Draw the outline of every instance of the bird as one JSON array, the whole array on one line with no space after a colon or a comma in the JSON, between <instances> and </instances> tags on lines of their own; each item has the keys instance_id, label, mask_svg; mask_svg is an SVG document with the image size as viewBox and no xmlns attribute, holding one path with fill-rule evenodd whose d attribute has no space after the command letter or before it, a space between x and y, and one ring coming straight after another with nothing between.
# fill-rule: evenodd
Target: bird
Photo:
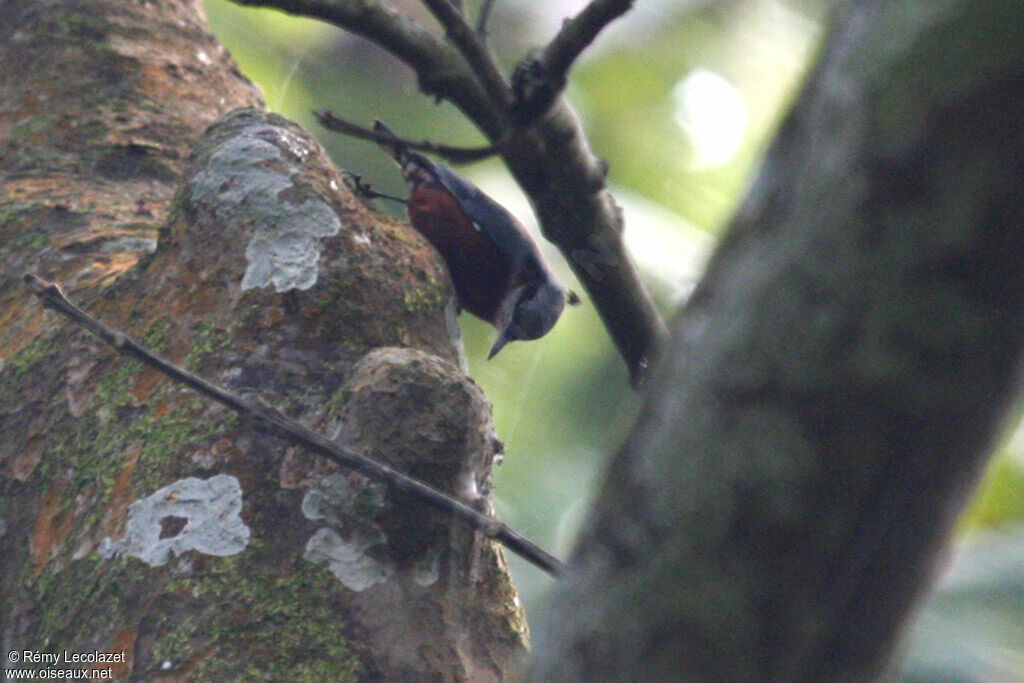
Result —
<instances>
[{"instance_id":1,"label":"bird","mask_svg":"<svg viewBox=\"0 0 1024 683\"><path fill-rule=\"evenodd\" d=\"M490 360L511 341L539 339L550 331L561 315L567 301L567 293L541 256L536 244L524 226L506 209L461 175L411 150L380 121L375 121L374 130L379 146L394 158L400 168L410 194L406 204L410 225L431 243L444 260L452 280L460 308L493 325L499 333L488 355ZM570 304L579 300L570 293Z\"/></svg>"}]
</instances>

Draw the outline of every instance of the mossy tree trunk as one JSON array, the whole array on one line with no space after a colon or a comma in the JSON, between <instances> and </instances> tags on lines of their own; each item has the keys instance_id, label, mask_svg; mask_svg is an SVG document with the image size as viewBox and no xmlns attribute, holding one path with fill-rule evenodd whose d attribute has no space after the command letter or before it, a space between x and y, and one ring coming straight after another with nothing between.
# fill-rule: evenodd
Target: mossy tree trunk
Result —
<instances>
[{"instance_id":1,"label":"mossy tree trunk","mask_svg":"<svg viewBox=\"0 0 1024 683\"><path fill-rule=\"evenodd\" d=\"M347 444L487 508L490 465L498 449L485 396L459 369L460 344L443 265L414 231L370 211L347 191L315 140L296 125L262 111L261 96L207 31L198 0L64 0L48 3L14 0L0 4L0 435L0 629L5 652L125 653L113 666L116 677L292 680L385 679L491 680L505 677L523 652L525 628L499 550L441 518L388 496L386 490L250 429L233 415L108 349L42 309L21 283L27 270L58 282L86 309L171 359L251 398L258 398Z\"/></svg>"},{"instance_id":2,"label":"mossy tree trunk","mask_svg":"<svg viewBox=\"0 0 1024 683\"><path fill-rule=\"evenodd\" d=\"M1016 0L854 0L843 6L818 65L777 136L760 174L694 295L675 321L673 337L635 430L614 458L567 572L556 590L552 624L538 636L536 680L866 681L885 671L910 610L931 581L934 565L1008 415L1019 399L1024 321L1024 5Z\"/></svg>"}]
</instances>

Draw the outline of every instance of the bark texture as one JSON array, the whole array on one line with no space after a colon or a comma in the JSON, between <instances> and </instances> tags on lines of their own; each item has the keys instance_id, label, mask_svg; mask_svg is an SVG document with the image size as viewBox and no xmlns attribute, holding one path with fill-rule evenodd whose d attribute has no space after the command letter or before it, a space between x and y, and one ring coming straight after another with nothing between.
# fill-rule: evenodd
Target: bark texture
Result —
<instances>
[{"instance_id":1,"label":"bark texture","mask_svg":"<svg viewBox=\"0 0 1024 683\"><path fill-rule=\"evenodd\" d=\"M0 5L0 396L0 631L6 651L125 652L114 673L135 679L396 680L495 680L508 675L524 649L525 627L499 550L423 508L390 497L385 489L289 448L134 362L122 359L41 309L20 283L25 270L59 282L82 307L173 360L247 396L262 399L307 424L486 510L489 504L490 466L500 451L485 396L459 369L461 348L448 279L440 260L413 230L372 212L348 192L315 140L293 123L261 111L261 97L209 34L197 1L134 2L118 0L19 1Z\"/></svg>"},{"instance_id":2,"label":"bark texture","mask_svg":"<svg viewBox=\"0 0 1024 683\"><path fill-rule=\"evenodd\" d=\"M1024 311L1024 6L1012 0L858 1L845 4L815 70L768 155L763 169L692 299L674 322L673 338L634 432L615 456L562 583L556 588L553 617L538 639L535 680L864 681L883 675L908 613L928 585L935 562L1019 391Z\"/></svg>"}]
</instances>

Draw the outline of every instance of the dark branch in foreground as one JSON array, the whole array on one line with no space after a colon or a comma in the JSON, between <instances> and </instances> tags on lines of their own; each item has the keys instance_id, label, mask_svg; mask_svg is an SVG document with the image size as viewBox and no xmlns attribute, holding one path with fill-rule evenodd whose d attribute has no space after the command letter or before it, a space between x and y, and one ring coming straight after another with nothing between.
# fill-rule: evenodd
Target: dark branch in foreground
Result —
<instances>
[{"instance_id":1,"label":"dark branch in foreground","mask_svg":"<svg viewBox=\"0 0 1024 683\"><path fill-rule=\"evenodd\" d=\"M478 148L468 148L448 146L427 141L415 142L399 138L398 141L408 148L435 154L455 164L467 163L484 159L497 154L499 149L495 146L490 146ZM313 111L321 125L330 130L354 137L375 142L391 142L395 140L394 136L383 135L373 130L342 119L329 111Z\"/></svg>"},{"instance_id":2,"label":"dark branch in foreground","mask_svg":"<svg viewBox=\"0 0 1024 683\"><path fill-rule=\"evenodd\" d=\"M561 574L562 566L559 560L497 519L488 516L424 483L383 464L343 448L274 409L248 401L158 356L124 334L101 323L70 301L56 284L48 282L33 274L25 274L25 282L46 308L56 311L111 346L120 354L132 356L174 380L219 403L250 420L257 430L301 446L346 468L383 483L436 509L470 526L483 535L499 542L534 565L555 576Z\"/></svg>"}]
</instances>

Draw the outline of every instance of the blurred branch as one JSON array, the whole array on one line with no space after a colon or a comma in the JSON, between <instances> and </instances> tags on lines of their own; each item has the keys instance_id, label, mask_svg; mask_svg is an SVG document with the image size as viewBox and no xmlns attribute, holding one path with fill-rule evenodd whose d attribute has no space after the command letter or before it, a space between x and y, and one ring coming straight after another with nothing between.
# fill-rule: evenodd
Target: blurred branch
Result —
<instances>
[{"instance_id":1,"label":"blurred branch","mask_svg":"<svg viewBox=\"0 0 1024 683\"><path fill-rule=\"evenodd\" d=\"M1024 5L1017 0L950 0L922 13L919 0L856 0L839 4L835 24L747 194L674 328L633 431L609 464L562 580L552 593L547 631L535 640L533 680L838 681L906 680L892 670L907 620L935 577L958 516L1009 419L1019 413L1024 365L1024 163L1024 52L1021 48Z\"/></svg>"},{"instance_id":2,"label":"blurred branch","mask_svg":"<svg viewBox=\"0 0 1024 683\"><path fill-rule=\"evenodd\" d=\"M300 446L348 469L380 482L470 526L479 533L501 543L536 566L553 575L559 574L562 564L554 557L498 520L479 512L468 505L420 481L381 463L344 448L272 408L248 401L162 358L122 333L103 324L70 301L55 283L48 282L33 274L26 274L24 279L31 291L46 307L59 313L111 346L120 354L132 356L168 377L217 402L249 420L256 430Z\"/></svg>"},{"instance_id":3,"label":"blurred branch","mask_svg":"<svg viewBox=\"0 0 1024 683\"><path fill-rule=\"evenodd\" d=\"M497 146L490 146L479 148L469 148L448 146L426 141L416 142L397 137L398 142L411 149L415 149L437 155L457 164L467 163L484 159L497 154L498 150ZM328 110L312 112L326 129L353 137L376 142L391 142L397 139L393 136L386 136L378 133L371 129L350 122L340 118Z\"/></svg>"}]
</instances>

